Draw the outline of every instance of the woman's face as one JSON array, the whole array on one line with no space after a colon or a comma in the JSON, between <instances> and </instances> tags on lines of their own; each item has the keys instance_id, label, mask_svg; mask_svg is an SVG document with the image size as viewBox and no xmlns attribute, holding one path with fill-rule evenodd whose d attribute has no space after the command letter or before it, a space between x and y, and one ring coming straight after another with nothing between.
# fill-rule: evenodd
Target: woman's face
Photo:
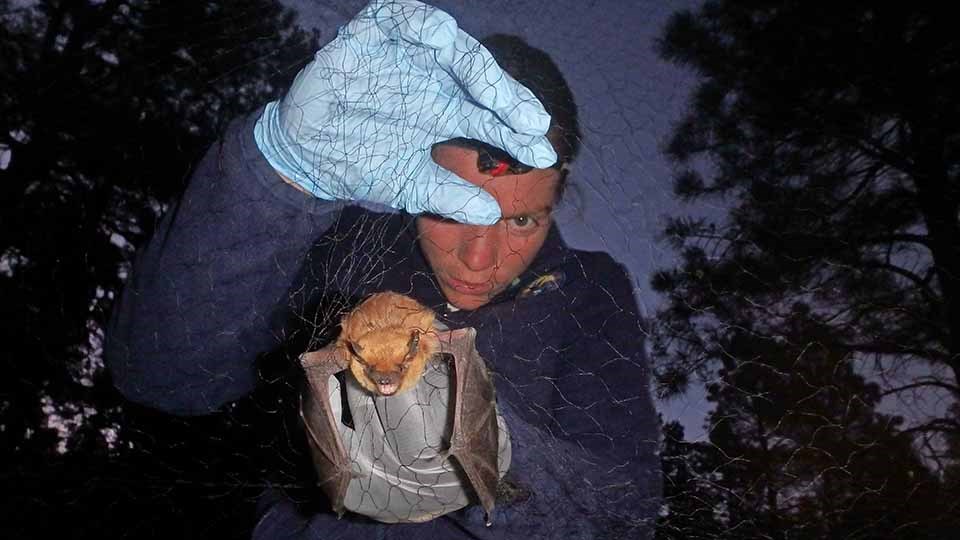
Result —
<instances>
[{"instance_id":1,"label":"woman's face","mask_svg":"<svg viewBox=\"0 0 960 540\"><path fill-rule=\"evenodd\" d=\"M493 195L501 209L503 218L492 226L478 226L430 216L421 216L417 219L420 247L431 267L448 302L457 308L471 310L480 307L505 288L529 266L543 244L551 224L551 212L559 189L560 173L554 169L534 169L524 174L493 177L477 170L477 151L450 145L437 145L432 152L436 163Z\"/></svg>"}]
</instances>

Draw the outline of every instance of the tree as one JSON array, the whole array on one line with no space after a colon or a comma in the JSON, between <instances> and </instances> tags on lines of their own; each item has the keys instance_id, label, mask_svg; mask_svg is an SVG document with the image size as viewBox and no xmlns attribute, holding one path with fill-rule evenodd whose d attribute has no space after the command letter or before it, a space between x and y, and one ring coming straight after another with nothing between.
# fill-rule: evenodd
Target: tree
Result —
<instances>
[{"instance_id":1,"label":"tree","mask_svg":"<svg viewBox=\"0 0 960 540\"><path fill-rule=\"evenodd\" d=\"M678 166L673 189L682 200L720 200L729 210L721 219L677 217L670 220L664 233L680 256L680 263L653 276L652 286L667 297L654 326L653 353L661 395L677 395L694 379L704 382L717 409L709 417L710 443L721 458L710 470L690 470L693 477L715 474L708 501L716 513L706 526L732 538L938 538L955 526L950 500L958 454L956 409L945 407L912 424L876 410L884 398L939 394L948 404L960 397L960 191L958 176L960 45L945 15L927 4L840 3L829 7L796 1L771 2L713 2L673 16L659 44L663 58L693 68L701 77L686 115L664 148Z\"/></svg>"},{"instance_id":2,"label":"tree","mask_svg":"<svg viewBox=\"0 0 960 540\"><path fill-rule=\"evenodd\" d=\"M709 398L718 405L711 415L711 441L729 460L718 483L724 488L730 523L737 523L738 537L830 538L938 538L936 523L942 512L939 484L913 451L911 437L898 429L902 419L875 412L881 394L877 386L856 373L848 352L831 348L833 329L798 305L788 327L775 341L755 337L747 329L736 334L726 346L730 356L709 388Z\"/></svg>"},{"instance_id":3,"label":"tree","mask_svg":"<svg viewBox=\"0 0 960 540\"><path fill-rule=\"evenodd\" d=\"M663 540L716 539L721 537L724 527L719 518L717 510L723 508L723 496L716 482L721 478L724 461L717 448L706 442L689 442L684 440L684 430L681 424L673 420L663 426L663 440L661 452L664 492L664 507L656 529L656 538Z\"/></svg>"},{"instance_id":4,"label":"tree","mask_svg":"<svg viewBox=\"0 0 960 540\"><path fill-rule=\"evenodd\" d=\"M715 198L726 202L730 209L726 220L674 218L665 231L683 259L678 268L655 275L654 287L668 296L659 343L663 391L678 391L693 373L707 374L727 353L718 347L731 328L744 327L771 339L780 334L796 303L804 303L835 330L832 348L850 353L858 369L889 375L881 391L886 395L941 392L950 401L960 396L960 272L960 103L955 97L960 89L960 43L947 17L931 4L852 2L831 5L829 13L817 5L796 1L773 2L708 2L698 11L674 15L659 42L663 58L694 68L701 76L688 115L677 127L665 150L679 166L674 192L684 200ZM960 428L955 418L945 412L909 429L933 437ZM928 456L938 460L942 442L931 444Z\"/></svg>"},{"instance_id":5,"label":"tree","mask_svg":"<svg viewBox=\"0 0 960 540\"><path fill-rule=\"evenodd\" d=\"M748 327L732 331L724 346L728 356L708 389L708 399L717 405L707 420L711 428L708 442L684 443L675 426L666 426L663 455L668 515L660 524L661 537L756 539L887 538L937 539L956 526L952 501L938 480L916 456L910 435L898 430L901 419L874 411L880 396L879 388L855 372L846 352L830 349L832 329L799 305L783 335L773 340L754 335Z\"/></svg>"},{"instance_id":6,"label":"tree","mask_svg":"<svg viewBox=\"0 0 960 540\"><path fill-rule=\"evenodd\" d=\"M215 437L225 420L189 422L159 418L123 404L101 368L100 342L106 317L128 271L135 247L149 236L158 217L181 190L191 167L230 120L277 96L317 48L316 36L294 27L294 15L274 0L159 1L155 0L40 0L36 2L0 2L0 234L0 287L4 376L0 382L0 455L11 472L7 484L30 485L3 506L17 519L4 521L22 539L59 524L41 517L45 505L88 500L75 511L92 523L90 512L110 512L113 518L142 522L143 509L125 516L133 498L118 501L116 493L142 493L143 486L132 481L145 473L135 463L163 463L182 474L189 456L166 447L183 437ZM176 478L165 478L151 493L172 492ZM178 522L170 519L148 533L160 535ZM189 525L180 520L179 536L190 536Z\"/></svg>"}]
</instances>

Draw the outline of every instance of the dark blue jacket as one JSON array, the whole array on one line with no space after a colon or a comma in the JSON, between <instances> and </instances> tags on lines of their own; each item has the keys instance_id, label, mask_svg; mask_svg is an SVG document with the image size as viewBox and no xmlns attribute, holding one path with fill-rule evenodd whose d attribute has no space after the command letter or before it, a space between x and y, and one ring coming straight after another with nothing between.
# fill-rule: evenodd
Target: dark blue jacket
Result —
<instances>
[{"instance_id":1,"label":"dark blue jacket","mask_svg":"<svg viewBox=\"0 0 960 540\"><path fill-rule=\"evenodd\" d=\"M498 502L491 527L485 527L482 509L472 506L425 524L386 525L355 517L338 520L331 514L301 516L292 503L275 492L264 497L255 538L398 538L416 534L446 538L643 538L651 535L660 500L658 422L649 391L649 369L644 353L644 334L627 274L606 254L572 250L565 245L554 227L529 270L511 288L475 311L450 311L418 246L413 218L405 214L383 213L313 199L282 182L257 151L251 127L259 112L234 124L200 164L180 202L166 214L150 244L140 253L107 333L105 356L116 385L129 399L176 414L205 414L250 392L256 384L255 358L296 334L312 349L320 345L342 310L371 293L387 289L407 294L436 310L440 319L452 328L470 326L478 329L478 349L493 371L499 404L513 438L513 463L507 478L516 489L514 496Z\"/></svg>"}]
</instances>

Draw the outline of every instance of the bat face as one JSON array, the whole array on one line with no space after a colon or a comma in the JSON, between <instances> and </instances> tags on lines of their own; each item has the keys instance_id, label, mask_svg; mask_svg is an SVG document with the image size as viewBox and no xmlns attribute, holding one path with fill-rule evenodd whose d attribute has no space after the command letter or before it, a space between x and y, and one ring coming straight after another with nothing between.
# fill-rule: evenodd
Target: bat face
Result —
<instances>
[{"instance_id":1,"label":"bat face","mask_svg":"<svg viewBox=\"0 0 960 540\"><path fill-rule=\"evenodd\" d=\"M397 328L388 328L373 331L356 340L346 342L352 355L351 368L364 387L381 395L388 396L396 393L407 373L422 354L420 350L420 339L421 333L417 328L408 332ZM419 378L418 372L412 377Z\"/></svg>"},{"instance_id":2,"label":"bat face","mask_svg":"<svg viewBox=\"0 0 960 540\"><path fill-rule=\"evenodd\" d=\"M434 313L407 296L388 292L373 295L343 318L341 335L337 342L350 359L350 370L361 385L370 392L384 396L390 396L415 386L422 374L427 361L439 348L432 326L434 318Z\"/></svg>"}]
</instances>

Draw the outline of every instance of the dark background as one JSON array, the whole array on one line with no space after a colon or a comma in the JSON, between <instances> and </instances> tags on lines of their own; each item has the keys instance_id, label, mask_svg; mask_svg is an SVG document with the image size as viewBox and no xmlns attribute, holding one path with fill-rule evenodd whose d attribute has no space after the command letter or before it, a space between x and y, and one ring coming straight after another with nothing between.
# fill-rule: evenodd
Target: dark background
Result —
<instances>
[{"instance_id":1,"label":"dark background","mask_svg":"<svg viewBox=\"0 0 960 540\"><path fill-rule=\"evenodd\" d=\"M680 423L666 422L662 452L666 497L658 534L664 538L949 538L957 529L960 336L960 192L958 157L960 45L947 14L917 3L879 8L872 2L837 3L828 9L805 2L715 2L671 16L652 42L622 40L614 58L655 54L693 74L689 106L668 135L652 142L645 124L617 125L649 153L662 151L672 166L672 195L677 204L657 225L661 248L672 252L640 287L660 294L648 308L657 391L665 401L689 391L704 393L711 404L702 433L687 441ZM309 475L289 412L291 389L283 360L265 361L263 389L217 415L193 419L164 416L126 403L111 387L100 352L105 322L139 247L185 184L191 166L231 119L279 95L332 27L317 34L296 28L292 14L274 1L0 1L0 307L3 311L0 392L0 456L3 460L0 534L7 538L213 538L249 536L255 497L269 484L309 498ZM605 123L587 120L588 162L606 164ZM625 194L638 193L633 175L607 169L592 181ZM637 97L645 88L623 84L615 73L603 81L618 95ZM527 29L535 46L584 36L544 36ZM329 4L330 21L348 18L356 9ZM613 6L597 1L580 9L602 11ZM518 12L532 9L534 2L515 2ZM598 99L579 86L578 100ZM507 30L525 26L510 18ZM645 116L632 109L625 119Z\"/></svg>"}]
</instances>

